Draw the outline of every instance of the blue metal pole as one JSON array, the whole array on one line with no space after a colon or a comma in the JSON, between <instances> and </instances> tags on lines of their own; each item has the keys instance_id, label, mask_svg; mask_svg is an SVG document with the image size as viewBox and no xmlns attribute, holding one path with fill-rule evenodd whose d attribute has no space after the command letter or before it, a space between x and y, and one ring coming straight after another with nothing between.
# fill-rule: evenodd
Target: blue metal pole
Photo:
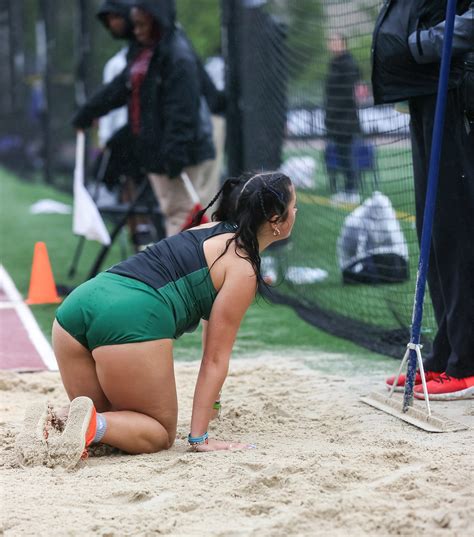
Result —
<instances>
[{"instance_id":1,"label":"blue metal pole","mask_svg":"<svg viewBox=\"0 0 474 537\"><path fill-rule=\"evenodd\" d=\"M446 18L439 81L429 167L427 191L425 205L418 271L413 309L411 335L410 341L412 345L419 345L422 319L423 315L423 304L429 260L434 213L439 173L439 166L442 146L448 85L450 67L453 36L457 0L447 0ZM413 403L413 391L417 362L416 350L412 347L409 352L408 364L403 402L403 411L406 412Z\"/></svg>"}]
</instances>

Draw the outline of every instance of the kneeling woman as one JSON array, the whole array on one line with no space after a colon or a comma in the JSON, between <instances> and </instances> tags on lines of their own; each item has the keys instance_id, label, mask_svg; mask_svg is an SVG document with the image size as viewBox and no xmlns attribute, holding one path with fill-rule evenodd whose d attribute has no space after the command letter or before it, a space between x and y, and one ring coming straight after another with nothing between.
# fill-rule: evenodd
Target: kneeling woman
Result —
<instances>
[{"instance_id":1,"label":"kneeling woman","mask_svg":"<svg viewBox=\"0 0 474 537\"><path fill-rule=\"evenodd\" d=\"M195 389L189 442L198 452L248 447L242 444L208 438L207 430L214 406L226 377L232 349L242 318L253 300L260 280L260 253L272 243L290 235L296 216L296 195L290 179L281 173L262 173L227 180L206 210L222 197L211 223L197 226L165 239L102 273L78 287L58 309L52 331L53 345L63 383L71 402L63 434L41 440L44 456L66 466L75 466L88 445L101 442L133 454L156 452L171 447L175 439L178 413L173 361L173 340L196 327L201 319L207 321L203 336L203 356ZM39 443L32 438L45 416L44 408L31 408L17 443L20 461L27 464L29 447Z\"/></svg>"}]
</instances>

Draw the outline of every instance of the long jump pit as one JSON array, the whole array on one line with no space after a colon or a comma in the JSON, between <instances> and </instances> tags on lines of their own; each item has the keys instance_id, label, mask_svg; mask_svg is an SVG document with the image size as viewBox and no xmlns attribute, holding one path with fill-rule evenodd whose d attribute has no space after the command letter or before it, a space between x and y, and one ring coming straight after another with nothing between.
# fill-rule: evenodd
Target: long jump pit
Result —
<instances>
[{"instance_id":1,"label":"long jump pit","mask_svg":"<svg viewBox=\"0 0 474 537\"><path fill-rule=\"evenodd\" d=\"M15 297L3 278L0 313L2 321L0 387L0 450L1 532L6 536L200 536L341 536L467 536L474 532L472 509L474 502L473 476L474 401L432 402L432 408L468 426L467 430L443 434L427 433L359 402L359 397L381 387L384 376L397 368L393 359L364 361L348 355L305 352L266 353L232 360L222 399L223 406L220 419L211 424L209 431L211 437L257 444L254 450L196 453L189 450L187 443L194 387L200 362L176 362L176 373L179 402L178 435L172 449L151 455L129 455L101 446L73 470L46 466L20 467L13 448L28 404L45 400L60 407L68 403L49 344L39 336L19 295Z\"/></svg>"}]
</instances>

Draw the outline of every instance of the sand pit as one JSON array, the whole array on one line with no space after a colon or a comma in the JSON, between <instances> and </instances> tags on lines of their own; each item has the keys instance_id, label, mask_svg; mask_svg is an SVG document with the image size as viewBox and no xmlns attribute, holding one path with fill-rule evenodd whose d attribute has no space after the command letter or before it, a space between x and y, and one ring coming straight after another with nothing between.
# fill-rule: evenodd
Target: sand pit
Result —
<instances>
[{"instance_id":1,"label":"sand pit","mask_svg":"<svg viewBox=\"0 0 474 537\"><path fill-rule=\"evenodd\" d=\"M57 373L14 374L0 372L1 416L1 463L2 525L5 536L53 535L146 536L162 535L183 536L323 536L394 535L465 536L472 533L474 429L448 434L427 434L358 402L358 397L380 383L381 374L334 376L306 368L304 356L290 361L272 355L254 359L234 359L224 390L222 419L211 427L212 436L257 443L257 450L206 454L189 452L186 442L197 363L177 363L176 368L180 407L177 443L170 451L145 456L109 455L91 457L72 471L48 467L20 468L13 452L14 442L27 404L42 399L62 403L67 401ZM432 406L448 410L450 416L474 427L474 401L464 401ZM340 361L341 357L324 355L320 362Z\"/></svg>"}]
</instances>

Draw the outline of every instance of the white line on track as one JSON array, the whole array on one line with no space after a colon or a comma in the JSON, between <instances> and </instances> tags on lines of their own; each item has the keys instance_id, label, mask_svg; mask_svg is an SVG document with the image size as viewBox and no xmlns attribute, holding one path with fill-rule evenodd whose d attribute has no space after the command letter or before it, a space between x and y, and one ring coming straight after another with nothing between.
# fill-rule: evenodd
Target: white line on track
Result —
<instances>
[{"instance_id":1,"label":"white line on track","mask_svg":"<svg viewBox=\"0 0 474 537\"><path fill-rule=\"evenodd\" d=\"M37 350L43 362L49 370L58 370L58 366L52 348L39 327L31 311L24 302L14 283L7 272L0 263L0 284L3 288L9 300L8 306L0 306L3 308L10 306L15 308L27 332L30 339Z\"/></svg>"}]
</instances>

